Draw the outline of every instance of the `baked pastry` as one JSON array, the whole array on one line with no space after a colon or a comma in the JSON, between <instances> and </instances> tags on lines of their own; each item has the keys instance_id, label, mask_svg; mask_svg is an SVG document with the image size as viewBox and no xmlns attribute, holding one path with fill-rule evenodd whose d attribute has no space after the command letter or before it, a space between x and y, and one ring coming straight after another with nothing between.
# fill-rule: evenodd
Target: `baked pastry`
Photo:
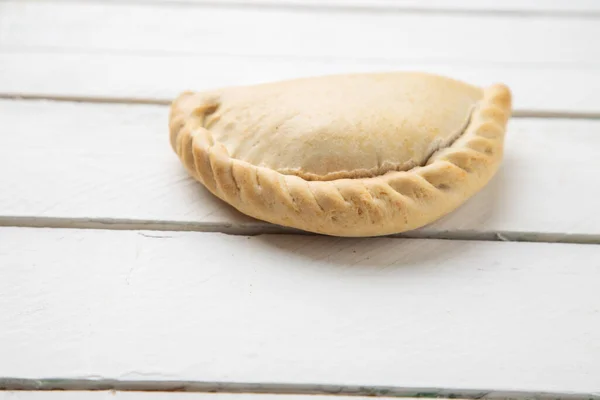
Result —
<instances>
[{"instance_id":1,"label":"baked pastry","mask_svg":"<svg viewBox=\"0 0 600 400\"><path fill-rule=\"evenodd\" d=\"M483 89L449 78L425 73L393 72L326 76L219 89L205 92L184 92L172 102L169 121L171 145L190 174L217 196L243 213L258 219L311 232L339 236L373 236L397 233L421 227L452 211L481 189L493 176L502 160L505 128L512 109L510 89L499 83Z\"/></svg>"}]
</instances>

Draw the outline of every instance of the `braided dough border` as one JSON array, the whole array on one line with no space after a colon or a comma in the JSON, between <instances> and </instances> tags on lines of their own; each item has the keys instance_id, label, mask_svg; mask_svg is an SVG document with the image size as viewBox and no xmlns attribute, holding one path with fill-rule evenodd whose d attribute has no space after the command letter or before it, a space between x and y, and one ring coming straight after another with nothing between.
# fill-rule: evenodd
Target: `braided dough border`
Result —
<instances>
[{"instance_id":1,"label":"braided dough border","mask_svg":"<svg viewBox=\"0 0 600 400\"><path fill-rule=\"evenodd\" d=\"M502 160L506 125L511 113L511 94L508 88L500 83L483 89L483 97L471 116L471 120L462 135L449 146L434 153L424 165L405 171L395 171L374 177L323 181L308 181L294 175L285 175L271 169L257 166L230 157L225 147L214 140L210 131L202 127L205 112L215 105L199 104L192 109L192 115L185 115L172 103L170 121L171 144L189 173L212 193L243 213L258 219L311 232L336 236L374 236L392 234L414 229L430 223L455 209L485 186L495 174Z\"/></svg>"}]
</instances>

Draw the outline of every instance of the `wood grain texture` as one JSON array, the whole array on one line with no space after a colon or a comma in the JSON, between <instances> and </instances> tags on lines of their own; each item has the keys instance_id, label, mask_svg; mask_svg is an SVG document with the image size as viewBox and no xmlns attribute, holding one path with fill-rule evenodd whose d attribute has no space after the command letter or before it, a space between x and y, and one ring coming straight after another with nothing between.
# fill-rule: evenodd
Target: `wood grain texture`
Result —
<instances>
[{"instance_id":1,"label":"wood grain texture","mask_svg":"<svg viewBox=\"0 0 600 400\"><path fill-rule=\"evenodd\" d=\"M70 95L88 97L112 97L161 100L170 99L182 90L253 83L294 77L349 72L417 69L448 75L484 86L502 80L515 90L515 107L520 110L544 110L574 112L598 112L600 100L592 94L600 90L600 51L591 38L600 36L600 26L594 18L566 19L545 17L438 15L417 15L401 13L351 13L333 10L321 13L308 10L264 9L207 6L202 7L162 4L71 2L9 2L0 3L0 92L14 94Z\"/></svg>"},{"instance_id":2,"label":"wood grain texture","mask_svg":"<svg viewBox=\"0 0 600 400\"><path fill-rule=\"evenodd\" d=\"M181 232L164 235L149 232L11 228L0 228L0 327L0 376L36 379L49 377L130 380L318 384L581 392L599 392L600 350L597 333L600 328L600 299L596 292L600 271L600 246L431 240L375 239L346 239L289 235L235 236L210 233Z\"/></svg>"},{"instance_id":3,"label":"wood grain texture","mask_svg":"<svg viewBox=\"0 0 600 400\"><path fill-rule=\"evenodd\" d=\"M3 132L0 136L0 180L3 184L0 200L1 217L54 218L78 219L128 220L150 229L166 222L174 224L176 229L225 230L250 230L265 231L275 227L244 216L210 194L200 184L189 178L168 143L167 108L159 106L94 104L42 101L0 101L0 116ZM510 121L504 162L499 172L486 188L453 213L433 224L420 230L424 234L437 232L514 233L521 236L533 233L555 234L558 241L562 235L585 234L600 235L600 216L597 212L597 200L600 196L599 167L596 156L600 143L600 121L516 119Z\"/></svg>"}]
</instances>

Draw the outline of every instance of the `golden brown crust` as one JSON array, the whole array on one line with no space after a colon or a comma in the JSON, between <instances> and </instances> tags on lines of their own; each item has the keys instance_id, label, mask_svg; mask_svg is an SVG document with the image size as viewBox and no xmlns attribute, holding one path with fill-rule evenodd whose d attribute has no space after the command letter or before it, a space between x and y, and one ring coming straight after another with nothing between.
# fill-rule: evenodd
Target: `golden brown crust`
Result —
<instances>
[{"instance_id":1,"label":"golden brown crust","mask_svg":"<svg viewBox=\"0 0 600 400\"><path fill-rule=\"evenodd\" d=\"M391 171L409 170L424 163L434 151L447 146L464 131L474 108L484 95L481 88L441 76L415 72L392 72L384 73L333 75L226 88L183 96L176 100L178 109L188 111L183 113L202 121L202 126L210 131L214 140L224 145L230 157L258 166L266 167L286 175L295 175L307 180L328 180L375 177Z\"/></svg>"},{"instance_id":2,"label":"golden brown crust","mask_svg":"<svg viewBox=\"0 0 600 400\"><path fill-rule=\"evenodd\" d=\"M449 146L434 153L423 166L418 166L407 171L392 171L375 177L321 181L310 181L294 175L286 175L271 169L253 165L241 160L231 158L223 145L214 141L209 130L203 128L203 117L189 118L179 109L181 102L174 102L171 110L170 129L172 146L191 175L205 185L211 192L243 213L268 222L323 234L339 236L375 236L397 233L421 227L452 211L482 188L496 173L502 158L506 125L511 112L511 93L505 85L497 84L486 89L463 134Z\"/></svg>"}]
</instances>

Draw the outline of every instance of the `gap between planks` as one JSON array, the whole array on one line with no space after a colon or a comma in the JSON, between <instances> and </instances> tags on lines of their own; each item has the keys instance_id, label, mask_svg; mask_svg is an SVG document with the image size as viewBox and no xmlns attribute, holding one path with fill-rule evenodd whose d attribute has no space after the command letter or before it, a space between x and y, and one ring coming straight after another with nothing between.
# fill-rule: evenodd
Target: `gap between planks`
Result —
<instances>
[{"instance_id":1,"label":"gap between planks","mask_svg":"<svg viewBox=\"0 0 600 400\"><path fill-rule=\"evenodd\" d=\"M103 379L38 379L0 378L0 390L10 390L43 391L58 390L69 391L98 390L164 392L229 393L261 394L359 396L409 398L446 398L472 400L502 399L510 400L600 400L600 393L578 393L527 391L505 391L451 388L424 388L381 386L334 385L314 384L239 383L233 382L166 381L143 381Z\"/></svg>"},{"instance_id":2,"label":"gap between planks","mask_svg":"<svg viewBox=\"0 0 600 400\"><path fill-rule=\"evenodd\" d=\"M118 2L113 0L108 2L121 5L165 5L177 7L204 7L229 9L278 10L286 10L294 12L318 12L322 13L337 12L383 14L391 13L442 15L462 15L478 17L486 17L505 16L527 18L536 17L557 18L590 19L600 18L600 11L595 9L580 10L576 9L560 9L474 8L470 8L462 6L446 7L436 4L431 6L407 5L396 5L392 3L365 2L361 4L353 2L341 3L333 3L325 1L317 3L312 2L260 0L251 1L245 0L228 0L224 1L214 0L119 0ZM52 0L56 3L76 3L80 0ZM106 3L106 0L87 0L88 3ZM38 0L21 0L25 2L38 2ZM2 0L7 2L12 0Z\"/></svg>"},{"instance_id":3,"label":"gap between planks","mask_svg":"<svg viewBox=\"0 0 600 400\"><path fill-rule=\"evenodd\" d=\"M48 101L78 103L103 104L120 104L169 106L173 100L167 99L151 99L123 97L102 97L70 96L52 95L26 94L0 93L0 99L22 101ZM556 110L534 110L518 109L513 111L511 118L527 118L550 119L589 119L591 120L600 119L600 112L576 112Z\"/></svg>"},{"instance_id":4,"label":"gap between planks","mask_svg":"<svg viewBox=\"0 0 600 400\"><path fill-rule=\"evenodd\" d=\"M217 224L176 221L146 220L102 218L70 218L48 217L14 216L0 216L0 227L33 228L109 230L127 230L155 232L199 232L246 236L255 236L269 234L291 234L311 236L319 236L317 234L277 225L263 225L259 222L254 226L230 224ZM535 232L501 231L482 232L474 230L428 231L425 227L418 230L379 237L406 239L425 239L475 241L519 242L541 243L600 244L600 234L582 234ZM148 233L142 236L161 238L168 238L171 236Z\"/></svg>"}]
</instances>

